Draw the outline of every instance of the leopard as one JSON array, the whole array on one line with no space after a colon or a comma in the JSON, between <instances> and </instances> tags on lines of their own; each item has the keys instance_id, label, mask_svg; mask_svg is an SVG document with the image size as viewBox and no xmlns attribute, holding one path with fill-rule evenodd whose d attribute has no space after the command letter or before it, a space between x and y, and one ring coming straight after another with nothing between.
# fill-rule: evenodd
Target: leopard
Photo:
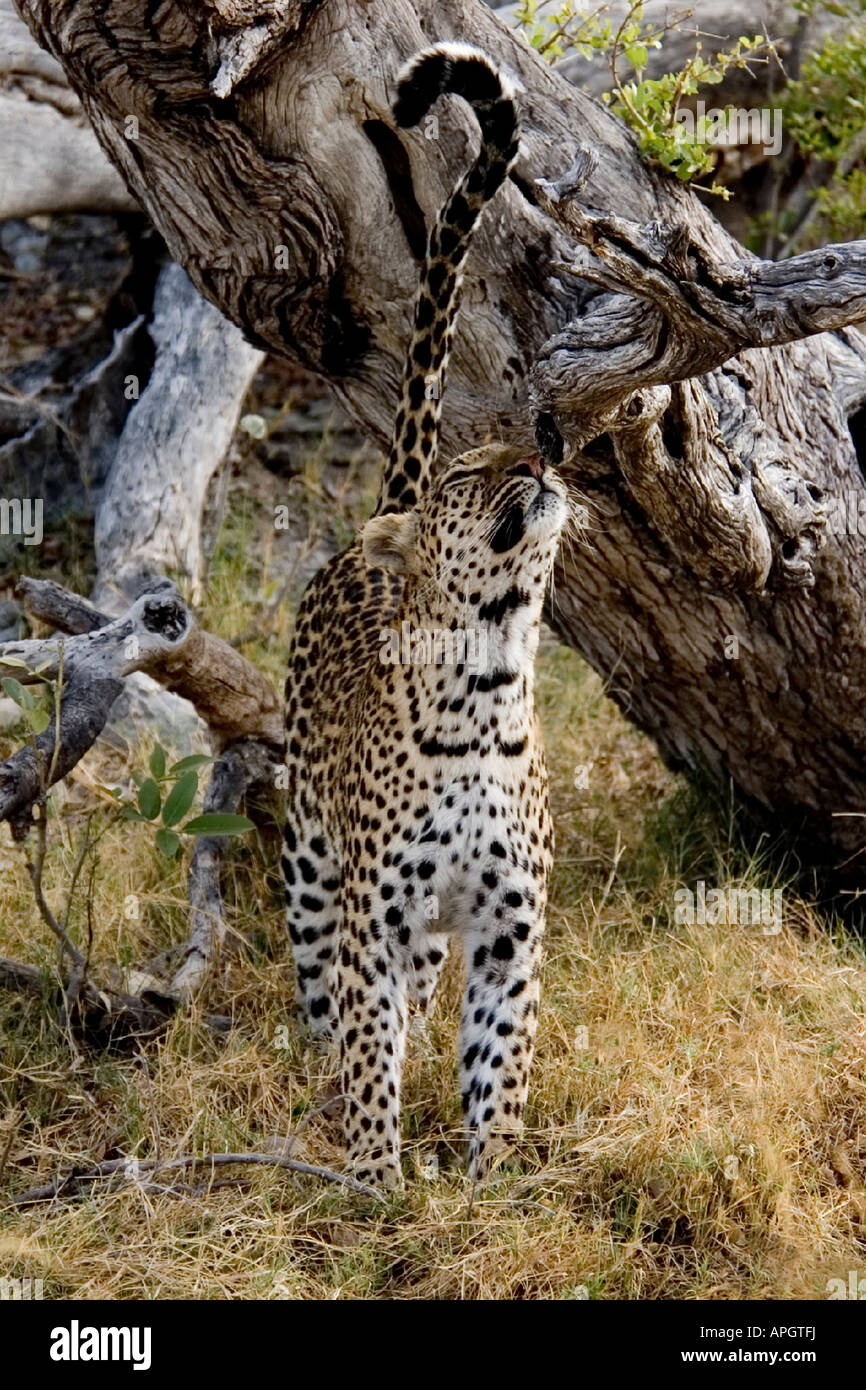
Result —
<instances>
[{"instance_id":1,"label":"leopard","mask_svg":"<svg viewBox=\"0 0 866 1390\"><path fill-rule=\"evenodd\" d=\"M287 915L302 1010L315 1042L338 1047L347 1171L376 1190L403 1187L400 1123L401 1081L411 1021L426 1021L433 1004L450 941L462 940L465 962L459 1065L468 1173L483 1180L516 1144L522 1128L538 1015L541 956L553 846L545 758L534 700L534 665L546 592L570 503L561 476L539 456L500 442L483 442L438 467L442 401L467 256L478 221L512 170L520 149L517 104L513 84L480 49L448 42L420 52L398 77L393 113L398 129L417 127L440 97L453 93L470 104L481 130L480 149L433 221L414 302L414 323L376 509L354 543L319 569L303 595L296 618L286 688L288 794L282 863Z\"/></svg>"}]
</instances>

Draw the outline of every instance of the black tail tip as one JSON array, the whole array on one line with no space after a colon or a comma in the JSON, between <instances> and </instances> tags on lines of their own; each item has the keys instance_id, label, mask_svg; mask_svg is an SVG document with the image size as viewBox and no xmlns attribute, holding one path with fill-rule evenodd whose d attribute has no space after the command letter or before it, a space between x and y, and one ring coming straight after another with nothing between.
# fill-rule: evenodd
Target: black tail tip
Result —
<instances>
[{"instance_id":1,"label":"black tail tip","mask_svg":"<svg viewBox=\"0 0 866 1390\"><path fill-rule=\"evenodd\" d=\"M393 110L396 122L400 128L410 128L417 125L438 97L446 88L449 61L444 54L429 54L413 65L400 82Z\"/></svg>"},{"instance_id":2,"label":"black tail tip","mask_svg":"<svg viewBox=\"0 0 866 1390\"><path fill-rule=\"evenodd\" d=\"M394 106L394 115L398 125L404 128L417 125L439 96L446 92L461 96L471 104L484 106L514 96L510 82L499 73L491 61L482 51L465 44L443 43L416 56L398 79L397 97Z\"/></svg>"}]
</instances>

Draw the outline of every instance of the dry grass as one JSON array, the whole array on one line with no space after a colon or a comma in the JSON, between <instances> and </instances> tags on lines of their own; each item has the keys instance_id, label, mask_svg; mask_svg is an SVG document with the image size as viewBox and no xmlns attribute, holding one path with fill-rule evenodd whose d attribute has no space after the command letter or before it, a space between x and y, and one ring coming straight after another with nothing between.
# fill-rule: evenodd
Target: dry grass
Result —
<instances>
[{"instance_id":1,"label":"dry grass","mask_svg":"<svg viewBox=\"0 0 866 1390\"><path fill-rule=\"evenodd\" d=\"M0 1209L0 1274L44 1278L47 1296L86 1298L626 1298L723 1299L824 1297L827 1279L866 1265L865 961L863 948L786 890L783 930L769 937L753 927L676 925L673 892L681 884L779 886L778 871L742 848L735 818L664 771L649 744L626 725L576 655L550 644L540 658L538 684L552 768L558 847L539 1038L526 1137L510 1169L472 1197L459 1170L460 1121L453 1067L461 972L452 962L436 1017L412 1046L405 1092L406 1196L375 1204L333 1186L271 1170L251 1170L198 1198L151 1195L134 1185L20 1211ZM276 899L253 848L241 848L234 871L235 925L246 943L222 968L197 1011L177 1019L161 1040L132 1055L74 1054L43 1003L0 996L0 1158L7 1153L0 1189L6 1195L93 1159L280 1147L291 1132L295 1157L339 1167L338 1126L329 1106L335 1064L306 1051L294 1018L291 958ZM164 867L145 832L123 827L104 839L92 891L93 958L129 964L183 938L183 874ZM19 848L0 846L0 953L51 967L52 955L35 915ZM263 549L233 537L214 568L208 616L223 633L246 630L261 594L262 575L244 558ZM54 901L62 894L93 793L74 786L53 824L48 889ZM285 651L289 621L282 619L259 659L277 673ZM212 1037L201 1015L231 1008L236 1025L225 1040ZM77 939L87 940L84 909L73 920ZM574 787L575 769L590 766L584 789ZM138 897L138 918L128 916L130 894Z\"/></svg>"}]
</instances>

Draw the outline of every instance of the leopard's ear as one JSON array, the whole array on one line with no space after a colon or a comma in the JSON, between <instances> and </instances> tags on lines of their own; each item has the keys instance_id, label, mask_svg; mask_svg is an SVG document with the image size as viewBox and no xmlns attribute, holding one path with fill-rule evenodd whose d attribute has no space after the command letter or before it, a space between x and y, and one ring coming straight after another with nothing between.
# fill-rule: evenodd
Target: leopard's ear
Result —
<instances>
[{"instance_id":1,"label":"leopard's ear","mask_svg":"<svg viewBox=\"0 0 866 1390\"><path fill-rule=\"evenodd\" d=\"M409 574L413 568L416 536L416 516L414 511L402 511L376 516L366 523L362 533L362 551L366 565L371 569L385 569L398 574Z\"/></svg>"}]
</instances>

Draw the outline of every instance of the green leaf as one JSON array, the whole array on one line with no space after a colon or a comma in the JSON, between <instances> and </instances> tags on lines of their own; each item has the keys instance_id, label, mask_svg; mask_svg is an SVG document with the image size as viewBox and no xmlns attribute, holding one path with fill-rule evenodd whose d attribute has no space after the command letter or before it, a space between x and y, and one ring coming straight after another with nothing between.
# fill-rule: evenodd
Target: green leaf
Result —
<instances>
[{"instance_id":1,"label":"green leaf","mask_svg":"<svg viewBox=\"0 0 866 1390\"><path fill-rule=\"evenodd\" d=\"M226 813L205 813L187 822L182 828L183 834L220 836L245 833L255 828L253 823L244 816Z\"/></svg>"},{"instance_id":2,"label":"green leaf","mask_svg":"<svg viewBox=\"0 0 866 1390\"><path fill-rule=\"evenodd\" d=\"M144 822L146 818L137 810L133 807L128 805L122 808L122 818L127 821Z\"/></svg>"},{"instance_id":3,"label":"green leaf","mask_svg":"<svg viewBox=\"0 0 866 1390\"><path fill-rule=\"evenodd\" d=\"M157 847L167 858L172 859L176 858L180 848L181 843L179 835L175 831L161 827L157 832L155 837Z\"/></svg>"},{"instance_id":4,"label":"green leaf","mask_svg":"<svg viewBox=\"0 0 866 1390\"><path fill-rule=\"evenodd\" d=\"M156 782L151 779L146 779L140 786L138 796L138 808L146 820L155 820L159 814L161 805L161 794Z\"/></svg>"},{"instance_id":5,"label":"green leaf","mask_svg":"<svg viewBox=\"0 0 866 1390\"><path fill-rule=\"evenodd\" d=\"M214 760L212 756L203 754L194 754L183 758L171 766L169 770L169 775L173 777L178 776L188 771L200 768L206 765L211 764Z\"/></svg>"},{"instance_id":6,"label":"green leaf","mask_svg":"<svg viewBox=\"0 0 866 1390\"><path fill-rule=\"evenodd\" d=\"M28 722L32 731L37 735L44 732L52 721L51 713L46 708L38 708L28 711L27 716Z\"/></svg>"},{"instance_id":7,"label":"green leaf","mask_svg":"<svg viewBox=\"0 0 866 1390\"><path fill-rule=\"evenodd\" d=\"M162 817L164 825L168 827L176 825L190 810L198 788L198 775L196 771L190 770L182 775L177 781L166 799Z\"/></svg>"},{"instance_id":8,"label":"green leaf","mask_svg":"<svg viewBox=\"0 0 866 1390\"><path fill-rule=\"evenodd\" d=\"M149 762L150 771L153 777L158 780L162 779L165 775L166 769L166 757L165 752L161 746L157 743L152 751Z\"/></svg>"},{"instance_id":9,"label":"green leaf","mask_svg":"<svg viewBox=\"0 0 866 1390\"><path fill-rule=\"evenodd\" d=\"M16 679L12 677L3 678L2 685L7 696L11 699L21 708L25 710L31 710L35 708L37 702L35 697Z\"/></svg>"}]
</instances>

